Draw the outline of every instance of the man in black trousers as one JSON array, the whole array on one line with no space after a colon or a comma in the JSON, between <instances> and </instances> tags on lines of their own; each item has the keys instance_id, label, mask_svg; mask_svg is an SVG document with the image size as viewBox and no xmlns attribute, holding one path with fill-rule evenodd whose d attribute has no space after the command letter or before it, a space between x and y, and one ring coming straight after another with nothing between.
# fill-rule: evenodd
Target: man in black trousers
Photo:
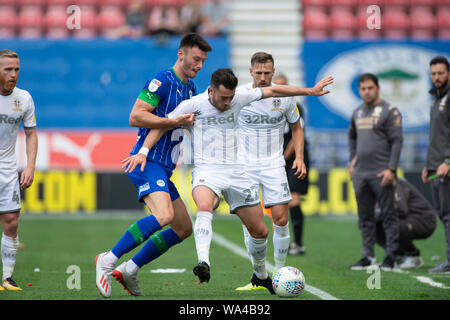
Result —
<instances>
[{"instance_id":1,"label":"man in black trousers","mask_svg":"<svg viewBox=\"0 0 450 320\"><path fill-rule=\"evenodd\" d=\"M449 61L444 57L434 57L430 63L430 71L433 88L429 91L433 98L433 102L430 111L429 145L427 151L426 164L422 171L422 181L426 183L430 182L432 192L433 206L440 218L444 226L447 250L446 255L446 259L428 271L431 273L450 273L450 171L450 106Z\"/></svg>"},{"instance_id":2,"label":"man in black trousers","mask_svg":"<svg viewBox=\"0 0 450 320\"><path fill-rule=\"evenodd\" d=\"M358 89L363 102L354 112L352 116L348 135L349 139L350 158L349 171L352 178L358 209L358 223L362 237L362 259L349 268L353 270L363 269L376 263L374 248L376 237L375 202L380 205L380 217L386 237L386 256L380 267L385 270L391 270L394 266L399 244L399 232L398 217L394 207L394 198L396 179L396 171L403 143L402 130L402 117L398 109L379 97L380 89L377 76L367 73L360 76L358 80Z\"/></svg>"},{"instance_id":3,"label":"man in black trousers","mask_svg":"<svg viewBox=\"0 0 450 320\"><path fill-rule=\"evenodd\" d=\"M413 244L413 240L421 239L425 239L432 235L436 227L437 222L437 218L429 201L410 183L406 179L398 178L395 190L395 200L394 207L399 219L399 248L397 252L397 257L396 262L399 268L404 269L409 269L418 268L423 265L423 259L421 258L419 249ZM377 223L376 228L376 243L383 247L387 244L385 234L380 217L380 212L377 204L375 214Z\"/></svg>"}]
</instances>

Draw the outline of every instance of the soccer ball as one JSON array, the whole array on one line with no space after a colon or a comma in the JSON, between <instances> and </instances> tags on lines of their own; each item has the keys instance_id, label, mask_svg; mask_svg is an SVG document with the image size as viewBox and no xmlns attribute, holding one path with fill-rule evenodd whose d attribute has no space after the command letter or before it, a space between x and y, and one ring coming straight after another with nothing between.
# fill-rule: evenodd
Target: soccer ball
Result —
<instances>
[{"instance_id":1,"label":"soccer ball","mask_svg":"<svg viewBox=\"0 0 450 320\"><path fill-rule=\"evenodd\" d=\"M305 287L305 278L302 272L298 269L294 267L290 266L286 266L279 269L275 274L272 281L273 287L276 294L281 297L295 297L299 296Z\"/></svg>"}]
</instances>

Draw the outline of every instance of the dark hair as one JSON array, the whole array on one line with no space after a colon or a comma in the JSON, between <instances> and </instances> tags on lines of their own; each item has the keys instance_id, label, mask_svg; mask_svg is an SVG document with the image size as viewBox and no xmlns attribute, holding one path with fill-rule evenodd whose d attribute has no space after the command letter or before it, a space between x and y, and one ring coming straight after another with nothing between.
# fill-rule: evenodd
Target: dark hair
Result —
<instances>
[{"instance_id":1,"label":"dark hair","mask_svg":"<svg viewBox=\"0 0 450 320\"><path fill-rule=\"evenodd\" d=\"M269 61L273 63L271 64L274 65L274 59L272 55L268 53L262 52L257 52L255 53L254 53L251 59L251 66L252 66L256 64L263 64Z\"/></svg>"},{"instance_id":2,"label":"dark hair","mask_svg":"<svg viewBox=\"0 0 450 320\"><path fill-rule=\"evenodd\" d=\"M201 36L195 33L190 33L185 35L184 35L180 42L179 49L189 48L196 47L205 52L209 52L213 50L212 49L208 42Z\"/></svg>"},{"instance_id":3,"label":"dark hair","mask_svg":"<svg viewBox=\"0 0 450 320\"><path fill-rule=\"evenodd\" d=\"M434 57L430 62L430 68L433 65L442 63L446 65L447 71L449 71L450 67L449 68L449 63L446 57L440 56L436 56L438 57Z\"/></svg>"},{"instance_id":4,"label":"dark hair","mask_svg":"<svg viewBox=\"0 0 450 320\"><path fill-rule=\"evenodd\" d=\"M362 82L369 81L373 81L376 86L379 87L378 78L374 74L370 73L366 73L361 75L360 76L358 79L358 87Z\"/></svg>"},{"instance_id":5,"label":"dark hair","mask_svg":"<svg viewBox=\"0 0 450 320\"><path fill-rule=\"evenodd\" d=\"M223 68L217 70L212 74L210 83L213 88L217 89L221 85L230 90L232 90L236 88L238 83L238 80L231 69L227 68Z\"/></svg>"}]
</instances>

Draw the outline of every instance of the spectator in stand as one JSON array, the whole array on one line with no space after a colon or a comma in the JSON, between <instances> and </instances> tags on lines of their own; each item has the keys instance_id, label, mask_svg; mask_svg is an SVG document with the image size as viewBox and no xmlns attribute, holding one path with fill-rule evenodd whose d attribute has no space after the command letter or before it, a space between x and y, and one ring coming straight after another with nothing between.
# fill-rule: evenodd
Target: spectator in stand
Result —
<instances>
[{"instance_id":1,"label":"spectator in stand","mask_svg":"<svg viewBox=\"0 0 450 320\"><path fill-rule=\"evenodd\" d=\"M168 36L177 34L179 29L180 24L180 20L177 9L175 7L171 6L169 0L161 0L159 4L154 7L151 12L149 18L149 30L151 34L162 38L166 38Z\"/></svg>"},{"instance_id":2,"label":"spectator in stand","mask_svg":"<svg viewBox=\"0 0 450 320\"><path fill-rule=\"evenodd\" d=\"M146 25L146 18L147 14L145 10L144 3L142 0L133 0L129 5L125 17L126 21L124 25L118 28L111 33L111 37L115 38L126 37L138 38L144 36L147 30Z\"/></svg>"},{"instance_id":3,"label":"spectator in stand","mask_svg":"<svg viewBox=\"0 0 450 320\"><path fill-rule=\"evenodd\" d=\"M212 0L203 4L202 11L202 23L199 29L200 33L206 36L224 36L228 35L230 30L229 21L229 3L225 0Z\"/></svg>"},{"instance_id":4,"label":"spectator in stand","mask_svg":"<svg viewBox=\"0 0 450 320\"><path fill-rule=\"evenodd\" d=\"M180 18L181 22L180 29L180 33L184 34L185 33L197 33L201 23L202 13L201 7L198 0L187 0L186 4L181 8L180 13Z\"/></svg>"}]
</instances>

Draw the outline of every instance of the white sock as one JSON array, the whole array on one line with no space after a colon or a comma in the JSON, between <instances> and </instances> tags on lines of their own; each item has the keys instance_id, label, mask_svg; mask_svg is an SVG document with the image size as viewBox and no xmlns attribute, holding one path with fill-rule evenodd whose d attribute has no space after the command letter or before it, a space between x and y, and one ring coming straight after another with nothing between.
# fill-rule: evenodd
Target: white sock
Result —
<instances>
[{"instance_id":1,"label":"white sock","mask_svg":"<svg viewBox=\"0 0 450 320\"><path fill-rule=\"evenodd\" d=\"M3 272L2 281L12 276L16 260L16 257L19 244L19 237L13 238L9 237L2 233L1 246L1 252L3 268Z\"/></svg>"},{"instance_id":2,"label":"white sock","mask_svg":"<svg viewBox=\"0 0 450 320\"><path fill-rule=\"evenodd\" d=\"M136 264L131 258L130 260L126 262L125 269L126 272L132 275L136 275L138 272L140 268Z\"/></svg>"},{"instance_id":3,"label":"white sock","mask_svg":"<svg viewBox=\"0 0 450 320\"><path fill-rule=\"evenodd\" d=\"M267 273L266 266L267 239L268 238L255 238L249 235L248 248L250 254L252 258L254 272L259 279L266 279L268 275Z\"/></svg>"},{"instance_id":4,"label":"white sock","mask_svg":"<svg viewBox=\"0 0 450 320\"><path fill-rule=\"evenodd\" d=\"M274 250L274 254L275 268L278 270L285 266L286 259L289 246L290 239L290 235L288 223L284 226L279 226L274 224L273 242Z\"/></svg>"},{"instance_id":5,"label":"white sock","mask_svg":"<svg viewBox=\"0 0 450 320\"><path fill-rule=\"evenodd\" d=\"M116 265L118 260L120 260L110 251L108 251L103 257L103 261L107 264L111 264Z\"/></svg>"},{"instance_id":6,"label":"white sock","mask_svg":"<svg viewBox=\"0 0 450 320\"><path fill-rule=\"evenodd\" d=\"M210 266L209 256L210 246L212 239L212 224L213 214L209 212L203 211L198 211L196 219L194 225L194 237L197 251L198 261L205 261Z\"/></svg>"}]
</instances>

